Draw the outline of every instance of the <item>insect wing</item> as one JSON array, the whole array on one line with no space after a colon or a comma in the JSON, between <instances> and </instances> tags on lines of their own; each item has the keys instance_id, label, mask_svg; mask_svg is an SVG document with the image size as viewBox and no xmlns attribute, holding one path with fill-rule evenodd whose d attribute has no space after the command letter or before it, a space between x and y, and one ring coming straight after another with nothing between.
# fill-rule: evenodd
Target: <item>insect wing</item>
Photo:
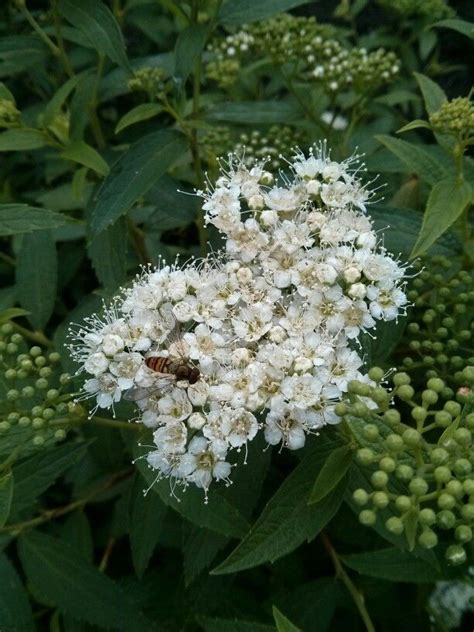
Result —
<instances>
[{"instance_id":1,"label":"insect wing","mask_svg":"<svg viewBox=\"0 0 474 632\"><path fill-rule=\"evenodd\" d=\"M174 375L163 375L158 378L150 387L137 387L129 389L123 395L124 399L128 401L141 401L146 399L153 395L163 395L171 389L176 380Z\"/></svg>"}]
</instances>

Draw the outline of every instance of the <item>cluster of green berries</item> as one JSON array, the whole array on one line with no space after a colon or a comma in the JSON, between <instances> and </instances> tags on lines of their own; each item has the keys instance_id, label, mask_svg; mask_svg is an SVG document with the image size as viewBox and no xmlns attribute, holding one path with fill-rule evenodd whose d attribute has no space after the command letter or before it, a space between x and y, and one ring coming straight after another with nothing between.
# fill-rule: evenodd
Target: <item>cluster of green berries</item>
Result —
<instances>
[{"instance_id":1,"label":"cluster of green berries","mask_svg":"<svg viewBox=\"0 0 474 632\"><path fill-rule=\"evenodd\" d=\"M28 348L22 335L16 332L12 323L5 323L0 328L0 363L2 374L2 382L5 386L0 407L0 437L13 433L18 437L18 445L32 443L35 447L64 439L75 406L67 389L70 382L69 374L59 372L60 355L56 352L45 354L39 346Z\"/></svg>"},{"instance_id":2,"label":"cluster of green berries","mask_svg":"<svg viewBox=\"0 0 474 632\"><path fill-rule=\"evenodd\" d=\"M256 57L269 58L274 65L292 65L292 74L302 80L312 82L317 81L327 92L332 94L351 89L361 93L371 93L392 80L399 73L400 65L395 53L380 49L370 52L363 48L346 49L335 37L336 31L333 27L318 24L313 17L298 17L287 14L281 14L271 19L245 26L237 33L211 43L209 50L213 56L206 68L207 76L216 81L223 87L231 86L237 79L242 65L247 61L255 61Z\"/></svg>"},{"instance_id":3,"label":"cluster of green berries","mask_svg":"<svg viewBox=\"0 0 474 632\"><path fill-rule=\"evenodd\" d=\"M458 97L451 100L444 101L439 110L431 114L429 118L431 125L435 132L447 133L455 136L462 140L472 139L474 135L474 104L469 97Z\"/></svg>"},{"instance_id":4,"label":"cluster of green berries","mask_svg":"<svg viewBox=\"0 0 474 632\"><path fill-rule=\"evenodd\" d=\"M242 156L245 164L249 168L258 161L267 160L266 167L269 171L277 170L283 166L282 156L288 156L295 147L305 147L304 136L303 131L287 126L273 125L265 133L255 129L249 133L244 133L240 134L238 141L234 146L232 151Z\"/></svg>"},{"instance_id":5,"label":"cluster of green berries","mask_svg":"<svg viewBox=\"0 0 474 632\"><path fill-rule=\"evenodd\" d=\"M128 80L128 89L132 92L145 92L150 100L161 99L166 95L168 88L165 78L165 73L163 69L159 67L145 67L135 71L133 77Z\"/></svg>"},{"instance_id":6,"label":"cluster of green berries","mask_svg":"<svg viewBox=\"0 0 474 632\"><path fill-rule=\"evenodd\" d=\"M402 359L404 369L410 373L424 371L426 377L441 377L454 392L465 387L463 371L467 366L474 364L473 342L474 338L474 276L464 269L459 270L456 261L443 256L436 256L414 264L420 271L414 279L408 292L408 298L413 302L413 307L410 311L410 319L401 346L408 346L411 353Z\"/></svg>"},{"instance_id":7,"label":"cluster of green berries","mask_svg":"<svg viewBox=\"0 0 474 632\"><path fill-rule=\"evenodd\" d=\"M0 128L7 128L16 127L20 125L21 112L17 108L14 101L10 99L6 98L0 98Z\"/></svg>"},{"instance_id":8,"label":"cluster of green berries","mask_svg":"<svg viewBox=\"0 0 474 632\"><path fill-rule=\"evenodd\" d=\"M461 564L468 558L467 551L473 546L474 512L474 455L473 444L474 422L474 397L471 390L474 385L474 365L463 370L466 387L470 389L471 397L450 398L452 391L441 378L430 378L421 394L416 394L408 374L401 372L392 375L393 391L382 387L383 370L377 367L370 369L369 376L376 385L355 381L349 384L349 401L336 406L336 412L346 418L359 446L356 452L356 460L362 470L368 473L369 485L354 490L352 499L359 512L359 519L362 524L373 527L377 522L393 535L405 536L411 549L416 545L429 549L439 545L445 547L445 557L451 564Z\"/></svg>"},{"instance_id":9,"label":"cluster of green berries","mask_svg":"<svg viewBox=\"0 0 474 632\"><path fill-rule=\"evenodd\" d=\"M452 8L448 6L446 0L377 0L380 5L398 15L404 17L419 17L428 18L431 23L445 18L454 16L455 13Z\"/></svg>"}]
</instances>

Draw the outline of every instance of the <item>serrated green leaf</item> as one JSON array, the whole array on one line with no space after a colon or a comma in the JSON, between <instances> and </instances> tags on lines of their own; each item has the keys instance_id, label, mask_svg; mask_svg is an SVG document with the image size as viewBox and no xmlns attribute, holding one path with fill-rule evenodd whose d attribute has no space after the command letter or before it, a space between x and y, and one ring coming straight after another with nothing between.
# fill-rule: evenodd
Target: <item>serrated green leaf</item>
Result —
<instances>
[{"instance_id":1,"label":"serrated green leaf","mask_svg":"<svg viewBox=\"0 0 474 632\"><path fill-rule=\"evenodd\" d=\"M276 626L278 632L301 632L300 629L291 622L276 606L272 606L272 611Z\"/></svg>"},{"instance_id":2,"label":"serrated green leaf","mask_svg":"<svg viewBox=\"0 0 474 632\"><path fill-rule=\"evenodd\" d=\"M108 629L146 631L156 630L156 626L144 617L137 608L137 604L128 597L127 593L101 572L82 558L70 545L43 533L33 531L19 537L19 553L23 568L29 581L33 587L37 587L42 595L61 610L80 620Z\"/></svg>"},{"instance_id":3,"label":"serrated green leaf","mask_svg":"<svg viewBox=\"0 0 474 632\"><path fill-rule=\"evenodd\" d=\"M344 556L341 556L342 561L350 568L362 574L392 581L421 583L426 582L435 582L441 578L439 573L431 566L422 560L407 552L391 546L390 548Z\"/></svg>"},{"instance_id":4,"label":"serrated green leaf","mask_svg":"<svg viewBox=\"0 0 474 632\"><path fill-rule=\"evenodd\" d=\"M169 480L156 481L156 475L153 470L149 469L144 459L138 459L136 466L147 483L152 486L150 491L158 494L163 503L171 507L192 523L198 526L203 527L230 537L242 537L248 529L248 523L236 509L222 496L216 490L212 490L206 505L203 491L197 488L189 488L179 496L179 500L171 493ZM135 446L133 451L135 458L141 456L139 447Z\"/></svg>"},{"instance_id":5,"label":"serrated green leaf","mask_svg":"<svg viewBox=\"0 0 474 632\"><path fill-rule=\"evenodd\" d=\"M250 123L257 124L288 123L300 119L302 114L300 106L296 103L284 101L261 101L245 102L224 102L214 106L204 114L204 119L212 121L219 121L240 124Z\"/></svg>"},{"instance_id":6,"label":"serrated green leaf","mask_svg":"<svg viewBox=\"0 0 474 632\"><path fill-rule=\"evenodd\" d=\"M0 204L0 236L10 236L15 234L30 233L34 231L54 228L71 222L72 220L66 216L60 214L49 210L30 206L23 204Z\"/></svg>"},{"instance_id":7,"label":"serrated green leaf","mask_svg":"<svg viewBox=\"0 0 474 632\"><path fill-rule=\"evenodd\" d=\"M76 444L66 443L51 449L45 449L31 457L15 465L13 469L15 484L11 508L11 514L16 513L34 504L37 498L57 480L69 467L78 462L84 457L87 449L87 443Z\"/></svg>"},{"instance_id":8,"label":"serrated green leaf","mask_svg":"<svg viewBox=\"0 0 474 632\"><path fill-rule=\"evenodd\" d=\"M223 574L236 572L268 562L272 562L294 550L306 540L311 541L333 517L341 503L345 487L345 480L340 481L336 488L319 503L309 506L307 502L310 490L325 461L334 448L339 446L340 442L328 442L324 444L318 443L306 456L287 478L267 504L261 514L244 539L211 574Z\"/></svg>"},{"instance_id":9,"label":"serrated green leaf","mask_svg":"<svg viewBox=\"0 0 474 632\"><path fill-rule=\"evenodd\" d=\"M6 556L3 552L0 556L0 629L3 632L35 632L36 628L33 618L31 607L28 600L27 592L23 586L18 575L13 566Z\"/></svg>"},{"instance_id":10,"label":"serrated green leaf","mask_svg":"<svg viewBox=\"0 0 474 632\"><path fill-rule=\"evenodd\" d=\"M121 217L113 224L96 236L94 236L88 246L88 253L97 276L99 280L105 288L114 290L124 284L126 280L127 248L128 237L127 228L127 222L125 217Z\"/></svg>"},{"instance_id":11,"label":"serrated green leaf","mask_svg":"<svg viewBox=\"0 0 474 632\"><path fill-rule=\"evenodd\" d=\"M128 127L135 124L149 119L159 114L163 111L163 107L157 103L144 103L135 107L124 115L117 124L115 130L116 135Z\"/></svg>"},{"instance_id":12,"label":"serrated green leaf","mask_svg":"<svg viewBox=\"0 0 474 632\"><path fill-rule=\"evenodd\" d=\"M20 308L16 308L12 307L14 308L9 308L0 312L0 324L7 322L15 318L28 315L29 313L28 311Z\"/></svg>"},{"instance_id":13,"label":"serrated green leaf","mask_svg":"<svg viewBox=\"0 0 474 632\"><path fill-rule=\"evenodd\" d=\"M386 135L377 135L375 138L388 148L392 152L408 167L409 171L417 174L430 185L433 185L441 179L446 176L446 171L442 163L435 159L432 155L425 151L421 145L416 145L400 139L396 139Z\"/></svg>"},{"instance_id":14,"label":"serrated green leaf","mask_svg":"<svg viewBox=\"0 0 474 632\"><path fill-rule=\"evenodd\" d=\"M63 17L79 30L88 43L100 53L106 56L126 70L131 72L131 68L126 54L124 41L121 30L109 8L99 0L59 0L59 10Z\"/></svg>"},{"instance_id":15,"label":"serrated green leaf","mask_svg":"<svg viewBox=\"0 0 474 632\"><path fill-rule=\"evenodd\" d=\"M0 528L4 526L8 519L10 512L12 499L13 495L14 481L12 473L8 472L0 477Z\"/></svg>"},{"instance_id":16,"label":"serrated green leaf","mask_svg":"<svg viewBox=\"0 0 474 632\"><path fill-rule=\"evenodd\" d=\"M219 22L226 24L238 25L264 19L304 4L307 4L311 0L260 0L256 2L253 0L224 0L219 13Z\"/></svg>"},{"instance_id":17,"label":"serrated green leaf","mask_svg":"<svg viewBox=\"0 0 474 632\"><path fill-rule=\"evenodd\" d=\"M95 149L83 141L78 140L67 146L60 154L62 158L75 162L91 169L102 176L107 176L110 171L110 169L107 163Z\"/></svg>"},{"instance_id":18,"label":"serrated green leaf","mask_svg":"<svg viewBox=\"0 0 474 632\"><path fill-rule=\"evenodd\" d=\"M120 217L124 215L137 199L146 193L150 188L184 152L187 147L183 137L178 133L172 130L161 130L141 138L131 146L112 167L111 172L98 191L92 211L91 226L92 233L99 234Z\"/></svg>"},{"instance_id":19,"label":"serrated green leaf","mask_svg":"<svg viewBox=\"0 0 474 632\"><path fill-rule=\"evenodd\" d=\"M447 28L458 32L470 38L470 39L474 39L474 23L459 19L454 18L442 20L431 25L432 28Z\"/></svg>"},{"instance_id":20,"label":"serrated green leaf","mask_svg":"<svg viewBox=\"0 0 474 632\"><path fill-rule=\"evenodd\" d=\"M167 507L161 500L157 494L149 494L145 496L143 493L143 481L141 477L136 477L132 490L129 524L130 526L130 541L133 563L137 576L141 577L147 568L151 557L160 537L160 533L166 513Z\"/></svg>"},{"instance_id":21,"label":"serrated green leaf","mask_svg":"<svg viewBox=\"0 0 474 632\"><path fill-rule=\"evenodd\" d=\"M16 295L22 307L29 312L28 319L35 328L42 329L47 323L53 311L56 298L57 272L57 260L56 245L49 231L43 230L24 235L17 257L16 274Z\"/></svg>"},{"instance_id":22,"label":"serrated green leaf","mask_svg":"<svg viewBox=\"0 0 474 632\"><path fill-rule=\"evenodd\" d=\"M411 253L410 257L414 258L425 252L461 215L466 207L472 201L473 190L470 184L466 181L459 183L456 177L450 176L439 181L435 184L430 192L426 208L420 233Z\"/></svg>"},{"instance_id":23,"label":"serrated green leaf","mask_svg":"<svg viewBox=\"0 0 474 632\"><path fill-rule=\"evenodd\" d=\"M174 72L175 76L179 77L185 82L197 61L201 55L207 40L209 32L209 26L206 24L194 24L180 31L177 38L174 52L175 58L175 68Z\"/></svg>"},{"instance_id":24,"label":"serrated green leaf","mask_svg":"<svg viewBox=\"0 0 474 632\"><path fill-rule=\"evenodd\" d=\"M346 474L352 461L353 451L349 446L343 445L332 452L323 465L318 475L308 500L308 504L313 504L318 502L330 493L339 482Z\"/></svg>"},{"instance_id":25,"label":"serrated green leaf","mask_svg":"<svg viewBox=\"0 0 474 632\"><path fill-rule=\"evenodd\" d=\"M420 119L416 119L405 125L401 128L397 130L397 133L402 133L413 130L413 129L422 128L428 129L432 130L430 125L427 121Z\"/></svg>"},{"instance_id":26,"label":"serrated green leaf","mask_svg":"<svg viewBox=\"0 0 474 632\"><path fill-rule=\"evenodd\" d=\"M45 133L36 129L18 128L20 129L9 129L0 134L0 152L5 151L24 151L38 149L47 146L49 142Z\"/></svg>"}]
</instances>

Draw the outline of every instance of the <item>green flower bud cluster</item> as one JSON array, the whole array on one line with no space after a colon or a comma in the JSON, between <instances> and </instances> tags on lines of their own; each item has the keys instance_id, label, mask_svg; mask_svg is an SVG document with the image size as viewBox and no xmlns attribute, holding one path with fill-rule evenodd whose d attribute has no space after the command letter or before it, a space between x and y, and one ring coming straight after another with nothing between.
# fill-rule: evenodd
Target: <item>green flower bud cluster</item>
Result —
<instances>
[{"instance_id":1,"label":"green flower bud cluster","mask_svg":"<svg viewBox=\"0 0 474 632\"><path fill-rule=\"evenodd\" d=\"M128 80L128 89L132 92L145 92L151 100L156 99L162 99L166 94L168 90L165 80L165 73L163 69L159 67L145 67L135 71L133 77Z\"/></svg>"},{"instance_id":2,"label":"green flower bud cluster","mask_svg":"<svg viewBox=\"0 0 474 632\"><path fill-rule=\"evenodd\" d=\"M318 24L314 18L297 17L287 14L282 14L263 22L258 22L243 27L238 33L213 42L208 49L213 56L206 68L207 76L220 84L224 88L233 84L238 77L242 65L248 61L255 61L256 56L270 59L274 65L293 65L291 73L301 80L320 83L329 94L351 89L363 93L370 93L392 80L399 73L399 61L395 54L381 49L371 52L363 48L346 49L335 37L337 32L333 27Z\"/></svg>"},{"instance_id":3,"label":"green flower bud cluster","mask_svg":"<svg viewBox=\"0 0 474 632\"><path fill-rule=\"evenodd\" d=\"M10 99L4 98L0 98L0 128L6 128L17 127L20 123L21 113L16 107L15 103Z\"/></svg>"},{"instance_id":4,"label":"green flower bud cluster","mask_svg":"<svg viewBox=\"0 0 474 632\"><path fill-rule=\"evenodd\" d=\"M42 116L40 116L38 121L40 126L41 126L56 137L62 144L67 144L69 140L70 126L70 115L69 111L58 111L52 119L45 122Z\"/></svg>"},{"instance_id":5,"label":"green flower bud cluster","mask_svg":"<svg viewBox=\"0 0 474 632\"><path fill-rule=\"evenodd\" d=\"M39 446L64 439L76 407L72 400L72 394L67 392L71 377L66 373L59 374L60 355L56 352L46 353L38 346L27 347L23 336L16 332L12 323L5 323L0 328L0 365L2 369L2 378L5 388L0 406L0 438L8 434L11 440L19 446L26 448L30 445Z\"/></svg>"},{"instance_id":6,"label":"green flower bud cluster","mask_svg":"<svg viewBox=\"0 0 474 632\"><path fill-rule=\"evenodd\" d=\"M211 165L216 162L216 157L223 156L231 152L241 156L245 165L250 168L256 161L267 160L266 168L271 171L277 170L283 166L282 155L289 155L294 147L305 147L303 131L287 126L273 125L265 131L255 130L249 133L243 132L237 135L232 133L230 128L223 127L215 128L203 136L200 141L204 154Z\"/></svg>"},{"instance_id":7,"label":"green flower bud cluster","mask_svg":"<svg viewBox=\"0 0 474 632\"><path fill-rule=\"evenodd\" d=\"M450 389L449 396L469 385L463 372L468 365L474 364L474 356L472 344L474 337L474 278L468 271L456 269L456 261L440 256L413 264L421 270L412 283L408 295L414 306L409 312L409 321L401 346L409 348L412 353L403 359L404 369L409 372L423 370L427 378L440 376L446 383L446 387Z\"/></svg>"},{"instance_id":8,"label":"green flower bud cluster","mask_svg":"<svg viewBox=\"0 0 474 632\"><path fill-rule=\"evenodd\" d=\"M473 448L474 416L473 407L445 397L446 384L440 378L430 378L420 396L416 396L408 373L395 373L392 378L393 391L381 386L383 371L375 366L368 374L376 385L355 381L349 383L349 401L336 405L336 413L346 419L348 427L360 447L356 452L356 461L369 483L354 490L352 498L362 524L372 527L377 522L392 534L406 537L410 548L416 544L424 548L433 548L439 544L444 548L446 559L453 564L461 564L467 559L469 547L473 547L474 515L474 452ZM469 379L474 380L474 366Z\"/></svg>"},{"instance_id":9,"label":"green flower bud cluster","mask_svg":"<svg viewBox=\"0 0 474 632\"><path fill-rule=\"evenodd\" d=\"M380 5L398 15L404 17L420 17L429 18L429 22L433 22L456 15L452 8L448 6L446 0L377 0Z\"/></svg>"},{"instance_id":10,"label":"green flower bud cluster","mask_svg":"<svg viewBox=\"0 0 474 632\"><path fill-rule=\"evenodd\" d=\"M444 101L439 110L431 114L429 118L431 125L435 131L453 135L463 140L468 140L474 136L474 104L469 97L458 97L448 101Z\"/></svg>"}]
</instances>

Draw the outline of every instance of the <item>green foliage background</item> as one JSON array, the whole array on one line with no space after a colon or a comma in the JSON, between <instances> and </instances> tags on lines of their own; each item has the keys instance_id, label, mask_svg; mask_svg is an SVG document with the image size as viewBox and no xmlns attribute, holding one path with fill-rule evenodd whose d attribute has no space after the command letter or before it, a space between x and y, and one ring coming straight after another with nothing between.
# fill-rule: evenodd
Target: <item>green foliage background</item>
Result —
<instances>
[{"instance_id":1,"label":"green foliage background","mask_svg":"<svg viewBox=\"0 0 474 632\"><path fill-rule=\"evenodd\" d=\"M376 339L363 341L367 364L408 369L418 393L425 387L426 354L433 352L434 328L415 329L444 296L438 290L462 272L467 299L454 295L453 302L469 303L451 330L468 331L454 368L441 363L440 373L454 397L472 361L472 215L474 163L469 154L474 135L474 120L455 131L435 126L431 117L449 100L470 94L472 73L467 62L474 52L474 14L469 2L343 0L339 3L292 0L8 0L0 7L0 313L2 365L0 380L0 631L5 632L103 630L203 630L207 632L290 632L294 630L446 630L472 623L472 613L450 619L430 599L435 583L444 580L472 588L472 544L465 564L451 567L439 552L409 545L377 524L373 530L361 525L350 493L364 484L365 469L352 456L363 444L330 427L295 454L274 454L256 441L250 446L248 464L235 469L233 486L213 489L207 505L200 490L190 489L179 500L171 495L168 481L156 482L139 458L140 427L127 421L132 414L127 403L119 405L116 418L96 417L89 422L85 405L73 401L81 383L64 346L69 326L95 311L146 264L204 254L209 242L218 249L218 237L204 228L197 198L187 194L217 176L217 156L246 140L255 149L263 136L277 154L326 138L337 161L356 151L365 153L369 179L378 174L384 187L369 212L384 235L385 247L405 259L422 256L429 271L442 254L454 264L446 277L425 277L423 290L415 287L410 325L387 323ZM327 24L325 33L346 50L384 48L398 56L399 71L390 82L373 79L337 92L305 76L294 59L279 59L271 49L258 49L241 58L234 78L227 65L213 74L216 46L249 23L272 37L275 16L286 12ZM463 406L457 425L472 412L472 400L459 398ZM334 127L336 114L347 121L344 130ZM408 411L402 408L403 424L413 425ZM353 427L363 436L364 416ZM421 336L433 346L416 347ZM377 416L382 435L388 430Z\"/></svg>"}]
</instances>

